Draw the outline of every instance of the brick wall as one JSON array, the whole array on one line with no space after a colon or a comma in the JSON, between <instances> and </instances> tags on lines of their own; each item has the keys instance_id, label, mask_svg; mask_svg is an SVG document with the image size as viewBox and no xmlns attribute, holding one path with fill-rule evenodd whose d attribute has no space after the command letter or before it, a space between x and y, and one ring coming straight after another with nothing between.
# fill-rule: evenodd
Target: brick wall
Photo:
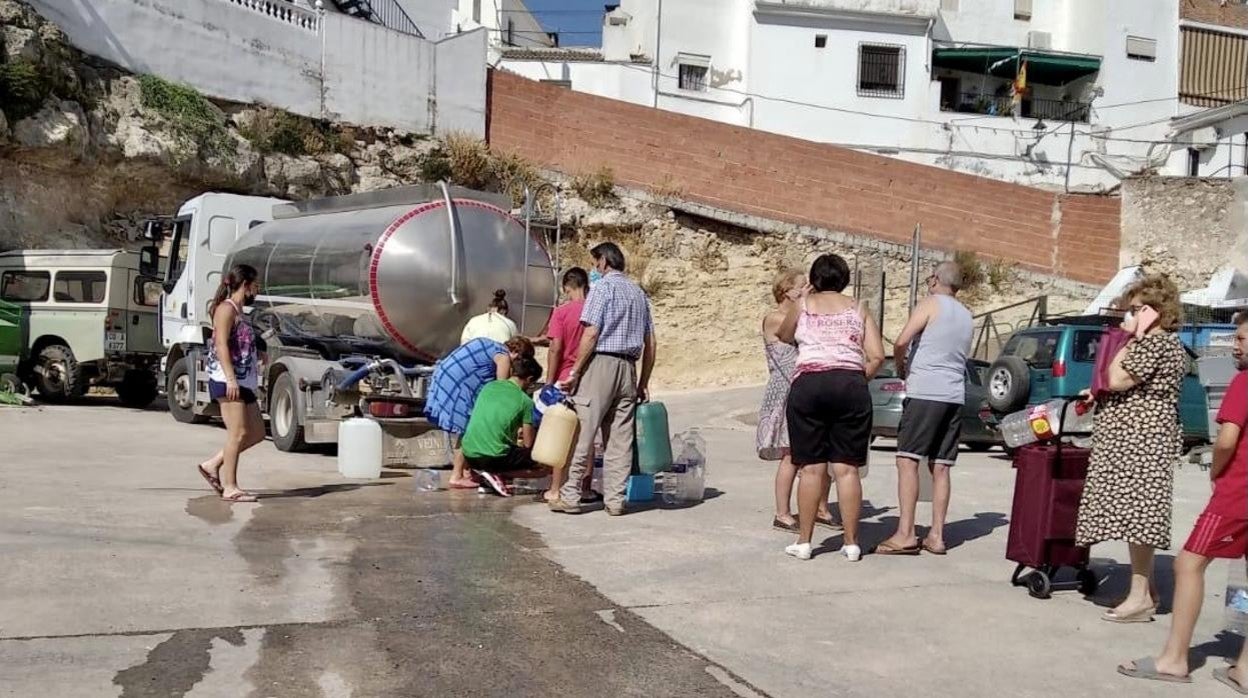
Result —
<instances>
[{"instance_id":1,"label":"brick wall","mask_svg":"<svg viewBox=\"0 0 1248 698\"><path fill-rule=\"evenodd\" d=\"M1029 269L1087 282L1104 282L1118 270L1119 200L1114 197L1064 195L653 109L546 85L497 70L491 71L486 131L492 148L521 155L560 171L575 173L610 166L619 184L680 190L682 198L737 212L905 243L910 240L915 223L922 223L924 245L949 251L966 250L1014 261Z\"/></svg>"},{"instance_id":2,"label":"brick wall","mask_svg":"<svg viewBox=\"0 0 1248 698\"><path fill-rule=\"evenodd\" d=\"M1248 28L1248 6L1235 2L1224 3L1220 0L1179 0L1181 19L1228 27L1243 28Z\"/></svg>"}]
</instances>

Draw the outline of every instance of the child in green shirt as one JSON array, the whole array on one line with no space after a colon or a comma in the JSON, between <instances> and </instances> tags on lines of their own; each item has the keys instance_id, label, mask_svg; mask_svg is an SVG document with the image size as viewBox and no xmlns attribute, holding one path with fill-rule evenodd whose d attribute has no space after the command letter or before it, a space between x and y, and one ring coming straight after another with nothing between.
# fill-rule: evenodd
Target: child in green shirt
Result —
<instances>
[{"instance_id":1,"label":"child in green shirt","mask_svg":"<svg viewBox=\"0 0 1248 698\"><path fill-rule=\"evenodd\" d=\"M501 496L511 496L511 489L498 474L534 470L530 454L535 435L532 419L534 403L527 393L542 374L541 366L531 357L520 357L513 362L511 379L490 381L483 387L476 400L462 440L462 450L468 466L479 478Z\"/></svg>"}]
</instances>

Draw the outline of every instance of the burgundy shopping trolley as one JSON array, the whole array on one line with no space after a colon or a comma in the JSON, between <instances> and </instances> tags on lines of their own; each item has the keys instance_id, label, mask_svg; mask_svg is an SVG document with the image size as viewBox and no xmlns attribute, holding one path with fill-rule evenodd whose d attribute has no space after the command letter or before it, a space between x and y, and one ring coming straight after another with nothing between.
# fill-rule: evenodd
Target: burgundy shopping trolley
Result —
<instances>
[{"instance_id":1,"label":"burgundy shopping trolley","mask_svg":"<svg viewBox=\"0 0 1248 698\"><path fill-rule=\"evenodd\" d=\"M1021 447L1015 455L1016 480L1010 522L1006 558L1018 564L1010 580L1014 586L1026 586L1032 597L1046 599L1056 590L1077 590L1086 595L1095 594L1100 581L1089 565L1089 549L1075 545L1075 530L1078 510L1091 453L1088 449L1060 444L1032 444ZM1057 574L1063 567L1074 568L1075 574L1072 581L1056 581Z\"/></svg>"}]
</instances>

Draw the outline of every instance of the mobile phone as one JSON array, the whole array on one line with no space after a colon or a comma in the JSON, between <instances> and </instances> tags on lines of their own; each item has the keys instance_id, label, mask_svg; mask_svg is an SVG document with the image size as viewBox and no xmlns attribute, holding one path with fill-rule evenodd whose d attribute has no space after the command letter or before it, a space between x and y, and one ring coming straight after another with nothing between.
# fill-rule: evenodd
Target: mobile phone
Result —
<instances>
[{"instance_id":1,"label":"mobile phone","mask_svg":"<svg viewBox=\"0 0 1248 698\"><path fill-rule=\"evenodd\" d=\"M1146 305L1141 307L1137 315L1135 333L1137 338L1143 338L1147 333L1159 319L1159 313L1151 306Z\"/></svg>"}]
</instances>

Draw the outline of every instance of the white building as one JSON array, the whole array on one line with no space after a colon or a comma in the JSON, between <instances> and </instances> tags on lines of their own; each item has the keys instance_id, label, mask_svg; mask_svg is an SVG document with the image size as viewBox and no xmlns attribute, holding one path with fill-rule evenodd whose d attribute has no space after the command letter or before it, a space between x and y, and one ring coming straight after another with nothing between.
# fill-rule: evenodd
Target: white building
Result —
<instances>
[{"instance_id":1,"label":"white building","mask_svg":"<svg viewBox=\"0 0 1248 698\"><path fill-rule=\"evenodd\" d=\"M572 89L725 122L1027 184L1084 191L1112 189L1125 175L1153 168L1167 174L1227 175L1248 173L1248 136L1211 130L1172 131L1170 119L1248 97L1248 9L1242 27L1214 25L1193 19L1227 12L1219 0L624 0L604 15L602 49L504 50L500 67L534 79L560 82ZM1016 102L1012 87L1025 65L1026 87Z\"/></svg>"},{"instance_id":2,"label":"white building","mask_svg":"<svg viewBox=\"0 0 1248 698\"><path fill-rule=\"evenodd\" d=\"M320 0L320 6L328 11L336 11L380 24L394 30L419 36L435 41L449 36L482 28L486 29L490 37L489 46L496 51L503 47L552 47L556 45L555 37L548 33L521 0ZM317 0L292 0L298 4L314 8L317 4Z\"/></svg>"}]
</instances>

